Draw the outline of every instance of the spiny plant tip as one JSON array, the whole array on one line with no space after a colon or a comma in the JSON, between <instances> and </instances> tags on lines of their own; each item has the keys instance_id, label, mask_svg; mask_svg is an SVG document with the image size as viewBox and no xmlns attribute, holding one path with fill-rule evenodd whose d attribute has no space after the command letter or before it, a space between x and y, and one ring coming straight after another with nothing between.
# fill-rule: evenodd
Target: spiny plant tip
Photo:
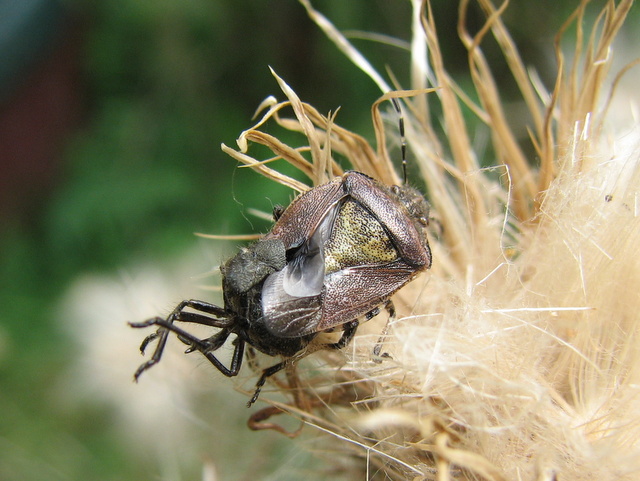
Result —
<instances>
[{"instance_id":1,"label":"spiny plant tip","mask_svg":"<svg viewBox=\"0 0 640 481\"><path fill-rule=\"evenodd\" d=\"M325 116L299 98L283 80L275 76L287 100L267 102L258 123L240 135L238 150L222 145L234 159L301 193L344 172L332 154L339 153L353 168L390 185L402 183L386 150L379 105L393 97L401 98L407 146L419 168L433 209L430 232L434 268L395 295L399 315L384 338L384 359L370 358L383 322L371 320L344 352L324 352L322 367L304 361L278 385L293 402L277 406L339 443L342 454L357 454L370 472L379 470L389 479L541 479L633 479L640 467L637 446L627 440L640 438L638 386L640 382L639 318L640 261L636 253L640 238L637 193L640 189L639 132L633 130L631 148L618 152L608 139L607 112L613 95L607 96L614 41L633 2L607 2L588 34L583 1L570 20L579 25L572 60L567 61L561 48L564 26L555 47L558 69L555 86L547 93L523 62L500 16L507 4L498 9L487 0L477 0L487 22L475 33L465 25L469 2L461 2L458 30L468 54L469 70L478 104L465 94L446 71L429 2L412 2L415 22L413 49L429 46L429 65L414 57L412 68L431 73L408 90L385 95L372 109L378 144L374 150L362 137L337 125L333 115ZM488 34L497 39L530 114L531 124L526 126L539 164L528 158L505 115L499 88L480 46ZM495 164L483 169L461 110L464 103L490 131ZM344 36L306 0L302 2L310 15L355 64L379 82ZM304 147L290 147L260 129L269 120L307 137ZM281 158L297 167L310 179L310 186L279 173L268 164ZM272 159L258 160L247 154L250 142L265 145L275 153ZM439 102L443 118L433 120L428 103ZM434 121L443 127L447 137L440 140ZM424 96L427 79L437 89ZM292 108L294 117L283 117L284 108ZM254 429L267 426L256 420Z\"/></svg>"}]
</instances>

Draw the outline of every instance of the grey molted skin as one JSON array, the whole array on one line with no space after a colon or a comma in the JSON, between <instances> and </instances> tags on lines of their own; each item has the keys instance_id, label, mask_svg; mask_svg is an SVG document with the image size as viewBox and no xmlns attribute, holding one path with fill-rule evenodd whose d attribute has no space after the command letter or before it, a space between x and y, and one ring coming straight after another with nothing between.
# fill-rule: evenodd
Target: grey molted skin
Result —
<instances>
[{"instance_id":1,"label":"grey molted skin","mask_svg":"<svg viewBox=\"0 0 640 481\"><path fill-rule=\"evenodd\" d=\"M267 378L304 355L304 347L320 332L343 329L340 341L322 346L328 349L343 348L354 335L360 318L367 320L377 314L381 305L385 305L391 316L395 312L390 300L391 295L431 265L431 254L425 232L429 214L428 204L418 191L407 186L387 186L359 172L349 171L327 183L316 187L300 195L284 210L277 210L277 221L270 232L257 242L243 249L221 267L224 308L201 301L182 301L166 319L157 317L144 322L130 324L134 327L158 326L157 332L147 337L141 347L142 351L153 340L158 338L158 344L151 359L138 368L135 378L160 360L170 330L188 347L187 352L199 351L226 376L236 376L241 366L245 343L270 356L282 355L284 360L264 370L249 405L254 402ZM199 339L175 325L176 321L203 324L219 329L211 338ZM227 340L233 334L234 352L230 367L225 366L213 355Z\"/></svg>"}]
</instances>

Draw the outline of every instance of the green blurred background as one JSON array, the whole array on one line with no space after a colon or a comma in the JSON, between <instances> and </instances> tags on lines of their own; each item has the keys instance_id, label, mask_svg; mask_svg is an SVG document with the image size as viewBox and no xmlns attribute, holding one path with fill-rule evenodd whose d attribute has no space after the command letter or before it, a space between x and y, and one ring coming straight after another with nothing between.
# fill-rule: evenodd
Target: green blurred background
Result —
<instances>
[{"instance_id":1,"label":"green blurred background","mask_svg":"<svg viewBox=\"0 0 640 481\"><path fill-rule=\"evenodd\" d=\"M195 284L216 284L217 278L194 282L190 277L215 268L236 246L195 240L193 232L236 234L266 231L268 223L246 215L249 207L269 212L274 203L286 204L293 194L247 170L241 170L219 150L220 142L233 146L240 132L250 126L254 110L268 94L283 98L268 70L269 65L294 88L300 97L325 113L341 108L338 123L371 139L370 106L380 94L372 82L346 60L308 18L302 6L293 0L251 1L223 0L130 0L57 2L53 0L0 2L0 265L0 480L77 480L202 479L201 466L210 454L221 479L287 479L280 467L283 459L292 464L291 442L274 433L250 433L243 424L248 416L243 397L232 393L230 382L213 374L214 384L199 393L197 406L214 413L196 421L182 420L193 442L182 447L193 456L174 453L167 468L166 457L153 448L156 438L143 447L115 420L123 406L92 388L93 396L84 394L82 383L70 381L80 369L78 361L91 355L97 331L91 322L109 312L101 307L101 284L89 295L76 295L83 279L110 279L116 288L105 294L106 304L114 303L114 292L134 292L123 279L136 277L138 266L155 266L177 272L188 296L208 297ZM536 66L549 87L554 62L548 50L553 33L577 2L547 1L513 5L504 16L527 61ZM409 41L410 4L406 1L326 0L313 3L342 29L380 32ZM466 59L455 33L456 2L434 2L446 56L453 72L465 72ZM408 53L398 48L356 40L356 44L382 73L388 65L404 85L408 85ZM122 301L126 312L113 323L124 331L128 320L139 320L134 294ZM107 350L118 352L118 336L99 336ZM175 265L200 254L202 264L181 270ZM68 316L79 316L88 333L76 334ZM174 293L155 307L168 310L179 295ZM125 364L127 384L139 360ZM297 454L299 465L310 466L304 454ZM512 86L507 81L503 89L508 100ZM197 369L207 375L213 371L200 365ZM297 139L286 134L282 138L296 144ZM109 360L100 366L109 373Z\"/></svg>"}]
</instances>

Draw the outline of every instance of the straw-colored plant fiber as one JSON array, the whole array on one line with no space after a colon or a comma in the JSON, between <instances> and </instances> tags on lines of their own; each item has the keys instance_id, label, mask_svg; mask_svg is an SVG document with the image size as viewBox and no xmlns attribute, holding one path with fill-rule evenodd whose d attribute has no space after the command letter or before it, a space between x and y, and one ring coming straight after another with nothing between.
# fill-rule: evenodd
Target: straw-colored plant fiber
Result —
<instances>
[{"instance_id":1,"label":"straw-colored plant fiber","mask_svg":"<svg viewBox=\"0 0 640 481\"><path fill-rule=\"evenodd\" d=\"M239 137L239 151L223 145L224 152L268 177L301 192L342 173L335 156L345 157L351 167L389 184L401 182L387 153L379 107L390 97L402 98L409 148L423 176L434 215L430 237L434 267L393 297L400 313L383 344L390 357L377 364L370 357L381 322L365 323L352 343L343 353L325 353L323 370L310 369L305 361L278 382L290 403L271 402L328 438L327 451L355 460L351 479L518 480L640 480L640 198L640 132L630 124L627 132L609 130L607 114L616 81L609 73L613 61L614 41L633 2L607 2L594 22L585 18L587 2L582 2L558 36L555 51L559 70L552 91L546 92L524 65L500 16L508 4L496 8L487 0L478 1L487 23L475 34L466 29L467 0L461 0L458 32L468 52L469 71L479 103L473 104L445 70L430 4L413 0L412 90L387 93L372 109L378 142L376 151L363 138L344 129L298 98L291 87L276 76L287 101L267 100L261 120ZM500 45L529 113L525 123L537 158L527 158L509 123L490 66L480 49L484 38L491 34ZM465 103L489 130L495 159L491 167L482 167L461 110ZM301 0L314 20L343 51L385 89L385 83L325 17ZM259 129L270 119L307 137L304 147L291 147ZM285 158L310 178L310 186L272 170L268 161ZM247 153L251 143L267 145L274 153L274 159L256 160ZM575 48L569 57L560 49L569 26L576 30ZM263 424L256 418L254 426L280 429L277 416ZM432 119L430 104L440 102L443 118ZM447 138L439 138L432 122L441 122ZM294 118L284 117L285 108L293 109ZM280 411L266 409L265 418ZM261 400L271 399L267 389Z\"/></svg>"}]
</instances>

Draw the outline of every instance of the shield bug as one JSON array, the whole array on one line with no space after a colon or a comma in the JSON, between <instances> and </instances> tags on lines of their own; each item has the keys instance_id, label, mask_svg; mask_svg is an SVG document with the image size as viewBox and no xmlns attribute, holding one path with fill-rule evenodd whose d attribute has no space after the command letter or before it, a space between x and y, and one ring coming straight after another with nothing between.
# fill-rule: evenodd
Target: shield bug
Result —
<instances>
[{"instance_id":1,"label":"shield bug","mask_svg":"<svg viewBox=\"0 0 640 481\"><path fill-rule=\"evenodd\" d=\"M130 326L138 328L157 326L157 331L146 338L141 345L142 353L150 342L157 339L157 345L151 358L136 370L135 379L160 360L171 331L188 347L187 352L199 351L225 376L236 376L240 370L246 344L270 356L283 356L283 361L263 370L248 406L255 402L267 378L311 352L307 346L322 331L343 330L338 341L321 345L321 349L340 349L347 345L354 335L361 319L366 321L375 316L383 304L393 318L395 310L389 297L431 265L431 254L425 231L428 223L429 207L423 196L416 190L406 185L389 187L358 171L348 171L339 177L299 195L287 208L274 210L275 223L271 231L255 243L245 248L221 266L224 307L197 300L186 300L180 303L167 318L157 317ZM211 337L201 339L180 328L175 322L202 324L218 329ZM234 348L229 366L222 363L214 354L232 335ZM380 342L373 352L379 355Z\"/></svg>"}]
</instances>

